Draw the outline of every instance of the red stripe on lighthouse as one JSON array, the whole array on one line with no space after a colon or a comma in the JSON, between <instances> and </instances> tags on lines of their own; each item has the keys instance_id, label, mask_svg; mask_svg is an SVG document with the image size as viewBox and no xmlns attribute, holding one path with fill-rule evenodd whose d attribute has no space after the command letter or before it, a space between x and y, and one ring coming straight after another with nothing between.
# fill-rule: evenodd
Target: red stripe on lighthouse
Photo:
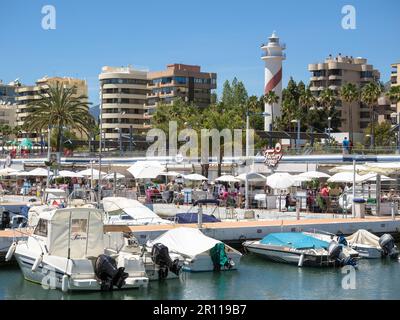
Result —
<instances>
[{"instance_id":1,"label":"red stripe on lighthouse","mask_svg":"<svg viewBox=\"0 0 400 320\"><path fill-rule=\"evenodd\" d=\"M264 94L266 94L271 91L281 82L282 78L282 67L273 77L270 81L266 84Z\"/></svg>"}]
</instances>

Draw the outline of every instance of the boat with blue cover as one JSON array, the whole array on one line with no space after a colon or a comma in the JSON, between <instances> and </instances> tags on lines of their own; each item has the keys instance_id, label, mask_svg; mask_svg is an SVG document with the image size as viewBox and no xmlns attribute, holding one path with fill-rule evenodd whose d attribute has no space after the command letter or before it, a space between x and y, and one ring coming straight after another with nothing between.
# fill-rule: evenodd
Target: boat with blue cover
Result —
<instances>
[{"instance_id":1,"label":"boat with blue cover","mask_svg":"<svg viewBox=\"0 0 400 320\"><path fill-rule=\"evenodd\" d=\"M320 267L345 265L350 264L354 265L356 263L352 259L343 255L342 248L343 247L334 242L327 242L316 238L301 232L293 232L285 233L272 233L260 240L256 241L247 241L243 243L244 248L248 251L265 257L273 261L294 264L298 265L299 267L306 266Z\"/></svg>"}]
</instances>

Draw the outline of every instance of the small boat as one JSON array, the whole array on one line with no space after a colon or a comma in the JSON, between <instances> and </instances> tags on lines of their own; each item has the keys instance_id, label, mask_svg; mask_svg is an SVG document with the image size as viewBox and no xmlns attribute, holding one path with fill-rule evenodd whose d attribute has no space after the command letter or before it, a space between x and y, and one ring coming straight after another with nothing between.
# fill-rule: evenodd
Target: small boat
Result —
<instances>
[{"instance_id":1,"label":"small boat","mask_svg":"<svg viewBox=\"0 0 400 320\"><path fill-rule=\"evenodd\" d=\"M359 258L360 256L358 251L354 250L354 248L350 247L347 242L345 237L342 235L336 235L328 232L322 231L313 230L312 232L303 232L303 233L329 243L333 241L334 242L342 246L342 251L345 256L351 258Z\"/></svg>"},{"instance_id":2,"label":"small boat","mask_svg":"<svg viewBox=\"0 0 400 320\"><path fill-rule=\"evenodd\" d=\"M156 246L162 245L168 248L170 254L175 255L175 258L183 262L182 270L191 272L210 271L214 270L218 271L233 270L237 268L240 262L242 255L240 252L218 240L209 237L203 234L199 229L193 228L179 227L166 232L154 240L148 241L146 245L149 252Z\"/></svg>"},{"instance_id":3,"label":"small boat","mask_svg":"<svg viewBox=\"0 0 400 320\"><path fill-rule=\"evenodd\" d=\"M363 229L361 229L356 232L350 236L346 237L347 242L351 248L355 249L359 253L361 257L371 259L375 259L383 257L388 256L392 258L397 258L399 254L397 247L393 238L390 234L384 234L381 238Z\"/></svg>"},{"instance_id":4,"label":"small boat","mask_svg":"<svg viewBox=\"0 0 400 320\"><path fill-rule=\"evenodd\" d=\"M143 287L148 287L148 278L140 255L113 250L109 245L105 244L107 238L103 232L103 212L93 208L66 208L41 211L37 224L33 232L26 240L14 242L10 247L5 258L9 260L14 255L26 280L66 291L83 290L103 290L110 291L116 289L125 289Z\"/></svg>"},{"instance_id":5,"label":"small boat","mask_svg":"<svg viewBox=\"0 0 400 320\"><path fill-rule=\"evenodd\" d=\"M214 213L219 207L219 201L212 199L201 199L194 202L192 206L188 211L183 213L179 213L173 216L168 217L168 219L175 222L179 224L186 224L201 223L199 222L206 223L212 223L221 222L221 220L216 217ZM214 209L212 214L207 214L203 213L203 208L202 210L203 205L213 205ZM197 212L191 211L195 208L197 208Z\"/></svg>"},{"instance_id":6,"label":"small boat","mask_svg":"<svg viewBox=\"0 0 400 320\"><path fill-rule=\"evenodd\" d=\"M123 197L105 197L102 201L105 214L105 224L132 225L143 225L166 224L170 224L173 222L161 218L151 210L136 200Z\"/></svg>"},{"instance_id":7,"label":"small boat","mask_svg":"<svg viewBox=\"0 0 400 320\"><path fill-rule=\"evenodd\" d=\"M316 238L301 232L291 232L287 233L272 233L260 240L256 241L246 241L242 244L247 251L263 256L272 261L292 264L296 264L300 267L305 266L318 267L339 266L349 263L343 255L341 246L334 242L327 242Z\"/></svg>"}]
</instances>

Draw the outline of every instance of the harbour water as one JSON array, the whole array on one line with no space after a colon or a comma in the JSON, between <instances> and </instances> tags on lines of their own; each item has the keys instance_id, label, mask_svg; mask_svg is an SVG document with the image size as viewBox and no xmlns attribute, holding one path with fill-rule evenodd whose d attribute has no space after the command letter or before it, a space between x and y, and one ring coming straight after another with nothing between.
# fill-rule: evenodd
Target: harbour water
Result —
<instances>
[{"instance_id":1,"label":"harbour water","mask_svg":"<svg viewBox=\"0 0 400 320\"><path fill-rule=\"evenodd\" d=\"M45 290L39 285L24 280L18 266L0 267L0 299L132 299L136 300L145 299L200 299L204 300L221 299L260 299L264 300L279 299L375 299L379 300L392 299L400 299L400 262L387 260L360 260L358 268L355 273L355 289L346 289L342 288L342 282L346 282L345 276L340 269L299 268L295 266L270 262L251 254L243 256L239 270L219 273L208 272L204 273L186 273L182 279L178 279L159 282L151 282L147 289L128 290L109 292L63 293L58 290Z\"/></svg>"}]
</instances>

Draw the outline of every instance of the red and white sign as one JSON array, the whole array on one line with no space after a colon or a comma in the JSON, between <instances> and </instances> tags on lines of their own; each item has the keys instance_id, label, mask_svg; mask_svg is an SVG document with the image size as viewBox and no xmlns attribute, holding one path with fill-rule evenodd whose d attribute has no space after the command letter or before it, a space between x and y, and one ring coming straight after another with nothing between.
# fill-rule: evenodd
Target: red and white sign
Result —
<instances>
[{"instance_id":1,"label":"red and white sign","mask_svg":"<svg viewBox=\"0 0 400 320\"><path fill-rule=\"evenodd\" d=\"M268 166L270 167L274 167L278 164L281 159L283 155L282 147L280 143L276 143L275 148L265 150L263 153L265 159L264 163Z\"/></svg>"}]
</instances>

